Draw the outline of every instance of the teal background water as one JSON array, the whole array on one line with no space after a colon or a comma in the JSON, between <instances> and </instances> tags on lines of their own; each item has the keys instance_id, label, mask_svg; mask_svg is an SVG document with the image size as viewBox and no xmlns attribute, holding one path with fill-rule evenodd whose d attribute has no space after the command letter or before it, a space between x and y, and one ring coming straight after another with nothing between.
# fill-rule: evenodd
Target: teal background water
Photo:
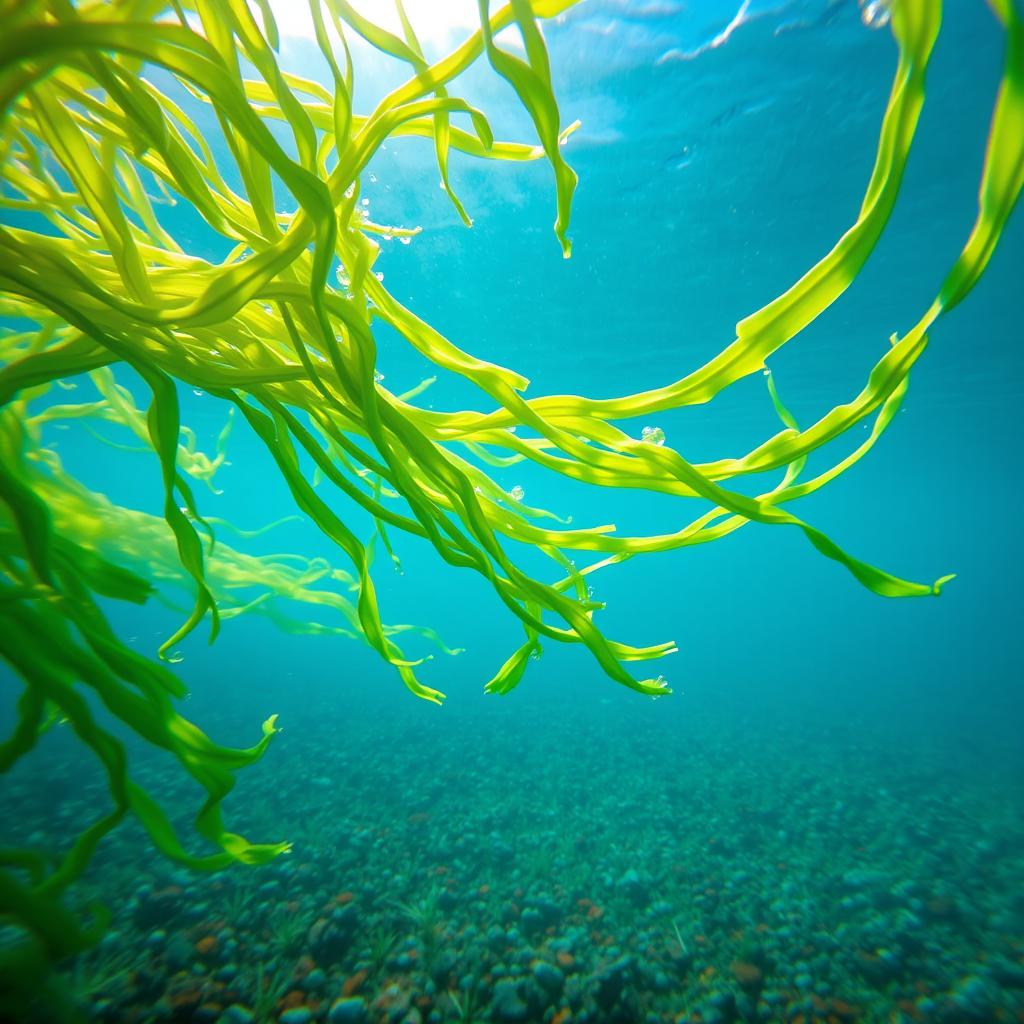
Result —
<instances>
[{"instance_id":1,"label":"teal background water","mask_svg":"<svg viewBox=\"0 0 1024 1024\"><path fill-rule=\"evenodd\" d=\"M646 802L657 844L697 842L697 817L718 836L743 835L753 806L779 805L781 841L804 878L841 874L854 864L928 887L936 872L898 845L942 801L963 812L943 840L963 853L947 884L982 916L951 926L974 956L1006 957L1024 937L1023 906L996 922L986 908L1012 889L1024 857L1021 665L1021 292L1024 226L1018 209L984 278L966 303L936 324L900 414L875 449L844 476L794 509L857 556L915 581L957 574L940 599L886 600L869 593L792 529L749 525L723 542L637 559L593 577L601 627L612 637L637 645L675 639L680 651L659 665L676 694L654 702L607 681L584 650L550 644L509 698L484 697L480 689L520 641L518 628L482 580L444 565L424 543L396 537L404 575L379 562L375 578L385 621L431 625L463 655L434 657L421 678L449 694L444 709L417 702L370 650L355 642L284 635L255 615L231 621L211 648L197 634L182 645L189 716L224 741L248 740L271 711L285 728L262 764L242 778L230 808L268 839L301 837L310 820L358 804L363 818L462 808L452 831L497 831L521 862L583 821L597 846L573 875L595 889L665 853L640 844L624 862L614 851L630 847L636 806ZM822 256L857 216L897 55L889 32L866 29L853 2L754 4L723 45L708 47L733 17L721 4L591 2L546 27L563 120L583 120L564 152L582 178L572 216L573 259L564 262L550 228L555 209L550 167L453 160L452 181L475 221L467 231L439 189L430 145L421 139L389 142L363 186L375 220L424 228L409 246L387 243L376 267L395 296L464 349L530 376L529 396L570 391L602 398L663 385L699 365L733 339L735 323L776 296ZM906 332L927 309L972 226L985 139L1002 60L1002 32L984 3L950 2L901 199L881 244L846 296L769 362L783 397L803 425L857 393L892 332ZM615 522L624 533L671 529L698 514L679 500L572 485L524 466L497 471L497 481L580 525ZM691 462L742 453L777 428L760 375L737 384L711 404L650 419ZM252 529L293 510L267 454L236 424L218 496L199 490L201 510ZM109 451L84 434L60 438L67 467L118 502L158 510L156 460ZM470 73L464 94L489 112L499 138L533 137L509 89L482 65ZM343 558L307 523L284 525L246 549ZM431 372L398 338L378 336L384 384L399 393ZM169 611L112 609L114 625L148 651L177 624ZM226 410L185 389L183 417L211 447ZM487 407L469 388L441 378L420 400L433 408ZM867 821L897 836L888 852L853 856ZM1018 1008L1020 991L984 976L995 1007ZM362 106L391 73L366 63ZM282 62L305 66L311 44L288 40ZM178 229L216 259L211 242L183 218ZM864 802L860 815L833 816L851 793ZM751 851L743 869L769 864L781 855ZM869 1020L898 998L883 986ZM966 952L950 979L978 972ZM820 897L823 919L841 898Z\"/></svg>"},{"instance_id":2,"label":"teal background water","mask_svg":"<svg viewBox=\"0 0 1024 1024\"><path fill-rule=\"evenodd\" d=\"M733 338L735 322L776 296L825 253L854 219L869 173L896 52L889 32L865 29L853 4L753 6L726 44L688 60L672 58L709 42L728 22L720 6L586 4L547 29L563 115L584 121L565 151L582 178L573 214L574 257L565 263L550 233L554 201L549 167L454 160L453 181L476 223L466 230L437 187L430 143L410 139L389 143L362 188L378 221L424 227L409 247L387 242L376 266L396 296L460 346L530 377L529 395L565 392L604 397L658 386L696 367ZM612 636L639 643L677 639L681 652L662 664L681 697L658 705L657 714L683 713L687 704L745 694L797 706L806 701L925 718L940 714L981 732L1016 724L1020 643L1014 596L1020 562L1017 397L1022 365L1015 300L1024 244L1018 214L972 299L938 322L898 419L867 458L796 510L858 556L908 578L929 581L951 571L958 576L941 599L883 600L868 593L791 529L751 525L721 543L639 559L592 578L607 607L597 618ZM858 391L893 333L907 331L929 305L973 224L983 148L1002 59L999 25L982 5L951 4L930 74L927 102L899 204L883 241L847 295L769 362L783 397L804 425ZM432 669L459 703L471 701L518 634L482 581L442 565L425 545L399 539L406 575L377 572L386 619L434 624L467 654ZM257 644L263 669L252 683L275 693L265 658L308 666L306 687L388 689L391 673L357 645L277 636L243 617L208 654L190 641L186 676L232 661L241 675ZM742 380L712 404L656 417L671 444L693 462L744 451L777 428L762 381ZM695 513L682 501L569 485L523 466L497 472L500 484L524 486L528 502L574 517L574 525L615 522L622 532L652 531L683 523ZM255 527L294 510L267 457L238 426L217 497L203 493L203 511ZM640 701L602 679L584 652L549 646L514 700L480 703L481 713L515 717L518 706L555 690L567 704L596 693L632 708ZM156 468L73 438L61 441L66 451L79 442L82 476L131 505L156 494ZM499 137L532 137L510 89L481 64L463 92L489 112ZM380 370L396 393L431 371L398 337L380 332ZM266 548L341 557L308 526L280 528ZM226 410L184 391L184 417L211 446ZM487 407L483 397L442 377L420 400L431 408ZM291 40L282 59L307 68L309 43Z\"/></svg>"}]
</instances>

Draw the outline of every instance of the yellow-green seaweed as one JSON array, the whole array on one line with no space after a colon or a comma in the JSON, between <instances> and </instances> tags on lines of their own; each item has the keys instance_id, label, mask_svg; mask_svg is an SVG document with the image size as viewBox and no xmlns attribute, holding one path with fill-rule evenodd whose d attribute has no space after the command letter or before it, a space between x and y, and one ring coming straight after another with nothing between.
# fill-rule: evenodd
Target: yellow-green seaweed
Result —
<instances>
[{"instance_id":1,"label":"yellow-green seaweed","mask_svg":"<svg viewBox=\"0 0 1024 1024\"><path fill-rule=\"evenodd\" d=\"M717 540L750 522L794 526L870 590L886 596L937 595L948 576L930 584L908 581L859 560L783 506L829 483L865 454L891 422L936 319L963 299L980 278L1024 183L1024 25L1012 0L990 0L1008 40L981 182L977 222L930 309L877 360L861 392L802 429L788 412L770 376L767 387L783 428L746 454L694 465L669 446L648 443L615 423L713 399L797 335L845 291L872 253L893 211L925 97L925 78L942 19L939 0L892 0L892 28L900 55L859 217L824 257L779 297L737 324L736 338L706 364L651 392L598 400L568 394L525 399L522 375L463 351L398 302L372 272L380 235L410 235L416 229L372 223L359 205L361 175L383 142L404 135L432 138L443 187L466 224L471 218L449 183L451 150L481 159L550 161L555 177L556 235L565 256L575 177L560 148L575 124L563 128L538 20L560 14L575 0L513 0L496 11L480 0L481 28L446 58L430 65L398 0L403 39L374 25L343 0L310 3L316 37L331 76L327 87L279 68L271 7L234 0L83 2L25 0L0 5L0 208L36 218L35 227L0 225L0 315L16 326L4 338L0 393L0 652L24 680L15 729L0 748L0 769L10 768L60 714L104 764L114 806L55 862L34 851L0 851L0 914L29 940L4 953L4 979L23 982L96 937L59 907L59 894L83 870L98 841L130 810L164 854L199 868L267 860L286 846L253 844L225 829L218 810L237 769L260 757L274 731L273 717L248 751L218 747L173 709L183 686L166 667L127 648L110 630L94 597L144 601L162 575L191 585L195 606L157 654L164 660L208 616L212 636L230 615L265 609L268 601L231 602L232 572L250 572L272 592L307 587L320 564L288 569L214 544L215 523L203 519L187 478L210 481L224 455L202 456L180 422L176 385L186 384L219 399L268 451L296 505L347 557L352 602L301 598L325 604L374 648L416 696L439 702L382 622L371 573L373 549L345 522L342 495L370 514L390 555L389 530L425 537L448 564L480 573L523 628L526 638L486 686L492 693L512 690L545 640L584 644L611 679L653 697L670 692L661 676L637 679L624 665L673 652L672 642L638 647L611 640L595 625L586 576L638 554ZM710 501L712 507L670 534L622 537L610 526L573 527L507 497L483 467L524 460L594 486L636 489ZM67 476L39 438L41 422L59 416L115 418L155 455L164 490L162 517L117 509ZM193 856L182 846L161 808L130 780L123 746L98 724L79 691L83 686L146 741L170 751L207 792L196 829L218 852ZM482 392L487 408L431 412L376 380L375 328L388 324L438 370L462 376ZM511 84L536 128L538 144L494 141L486 115L451 92L458 75L482 57ZM353 70L347 32L410 67L410 77L366 114L353 110ZM234 248L220 264L187 253L161 222L160 205L185 204ZM213 111L243 189L234 190L189 110L145 75L155 68ZM90 372L102 398L30 413L28 403L56 383ZM812 479L799 480L808 455L874 416L869 437ZM524 542L553 559L553 583L523 571L508 551L507 540ZM149 560L112 542L118 522L163 541ZM747 474L781 470L776 486L752 498L727 485ZM128 403L109 367L147 389L147 411ZM513 23L523 36L524 57L502 50L497 33ZM270 121L288 126L295 156L276 141ZM287 190L294 208L279 212L274 188ZM593 552L597 560L577 569L570 553ZM336 265L347 286L331 285Z\"/></svg>"}]
</instances>

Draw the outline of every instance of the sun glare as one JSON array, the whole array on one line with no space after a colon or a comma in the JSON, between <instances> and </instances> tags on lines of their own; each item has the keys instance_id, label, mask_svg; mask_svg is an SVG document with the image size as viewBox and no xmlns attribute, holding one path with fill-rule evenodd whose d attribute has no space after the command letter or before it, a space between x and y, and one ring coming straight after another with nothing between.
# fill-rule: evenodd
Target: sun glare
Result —
<instances>
[{"instance_id":1,"label":"sun glare","mask_svg":"<svg viewBox=\"0 0 1024 1024\"><path fill-rule=\"evenodd\" d=\"M424 48L444 47L465 36L480 24L476 0L404 0L404 9ZM296 0L271 0L271 6L282 36L313 38L313 27L307 4ZM353 5L359 13L401 37L402 31L394 0L355 0Z\"/></svg>"}]
</instances>

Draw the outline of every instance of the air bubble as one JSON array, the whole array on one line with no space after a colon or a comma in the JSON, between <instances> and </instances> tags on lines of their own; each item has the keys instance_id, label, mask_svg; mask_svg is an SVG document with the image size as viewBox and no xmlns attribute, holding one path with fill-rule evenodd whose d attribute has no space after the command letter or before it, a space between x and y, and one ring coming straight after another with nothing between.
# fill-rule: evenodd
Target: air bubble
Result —
<instances>
[{"instance_id":1,"label":"air bubble","mask_svg":"<svg viewBox=\"0 0 1024 1024\"><path fill-rule=\"evenodd\" d=\"M205 392L198 388L193 388L193 394L197 397L204 397Z\"/></svg>"},{"instance_id":2,"label":"air bubble","mask_svg":"<svg viewBox=\"0 0 1024 1024\"><path fill-rule=\"evenodd\" d=\"M374 276L378 282L383 282L384 278L384 273L379 271L374 273Z\"/></svg>"},{"instance_id":3,"label":"air bubble","mask_svg":"<svg viewBox=\"0 0 1024 1024\"><path fill-rule=\"evenodd\" d=\"M179 650L173 652L167 656L167 661L172 664L180 664L184 659L184 654Z\"/></svg>"},{"instance_id":4,"label":"air bubble","mask_svg":"<svg viewBox=\"0 0 1024 1024\"><path fill-rule=\"evenodd\" d=\"M888 25L891 17L890 5L888 0L869 0L865 2L861 1L861 20L866 27L875 30L883 28Z\"/></svg>"},{"instance_id":5,"label":"air bubble","mask_svg":"<svg viewBox=\"0 0 1024 1024\"><path fill-rule=\"evenodd\" d=\"M374 370L374 379L375 383L380 383L385 379L384 374L377 370Z\"/></svg>"},{"instance_id":6,"label":"air bubble","mask_svg":"<svg viewBox=\"0 0 1024 1024\"><path fill-rule=\"evenodd\" d=\"M408 236L403 236L398 239L402 245L407 246L411 244L411 238Z\"/></svg>"},{"instance_id":7,"label":"air bubble","mask_svg":"<svg viewBox=\"0 0 1024 1024\"><path fill-rule=\"evenodd\" d=\"M517 484L510 489L509 496L513 501L522 502L525 496L525 492L523 487Z\"/></svg>"},{"instance_id":8,"label":"air bubble","mask_svg":"<svg viewBox=\"0 0 1024 1024\"><path fill-rule=\"evenodd\" d=\"M664 432L660 427L650 426L644 426L641 432L641 441L658 446L664 445L666 438Z\"/></svg>"}]
</instances>

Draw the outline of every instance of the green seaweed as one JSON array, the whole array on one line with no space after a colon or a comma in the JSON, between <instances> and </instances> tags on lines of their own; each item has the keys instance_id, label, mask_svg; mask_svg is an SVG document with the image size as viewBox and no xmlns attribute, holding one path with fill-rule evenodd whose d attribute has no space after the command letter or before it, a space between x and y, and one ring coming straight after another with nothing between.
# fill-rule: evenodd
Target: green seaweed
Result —
<instances>
[{"instance_id":1,"label":"green seaweed","mask_svg":"<svg viewBox=\"0 0 1024 1024\"><path fill-rule=\"evenodd\" d=\"M381 615L371 572L377 540L397 565L390 537L399 532L427 539L445 563L481 574L526 636L486 685L489 692L510 692L546 641L583 644L609 678L651 697L671 692L662 676L635 678L626 665L671 654L672 642L637 647L610 639L596 626L586 578L601 569L641 554L718 540L751 522L793 527L872 592L895 597L937 595L948 578L911 582L860 560L785 507L831 482L867 453L893 419L934 324L969 293L983 272L1024 184L1024 24L1012 0L991 0L1008 39L972 232L920 321L892 341L858 393L804 428L797 425L768 376L769 395L783 428L743 456L698 464L617 424L712 399L736 381L765 369L765 361L827 309L856 278L881 237L895 205L925 98L925 79L942 20L939 0L892 0L892 29L900 54L859 216L828 253L780 296L738 323L735 339L704 365L653 391L598 400L570 394L525 398L526 378L461 349L396 300L372 271L382 237L409 237L418 229L372 223L359 202L361 178L380 145L402 135L432 138L443 187L464 223L471 218L449 183L450 153L512 162L547 158L555 178L557 241L569 257L569 217L576 176L561 153L566 137L537 20L559 15L575 0L514 0L494 12L480 0L481 28L441 61L429 63L399 3L403 39L373 24L343 0L311 3L316 39L331 76L327 87L281 69L270 5L233 0L86 2L28 0L0 6L0 208L13 216L0 225L0 315L10 327L0 339L0 653L24 681L13 730L0 746L0 769L9 770L59 717L91 749L106 772L113 808L76 837L56 862L34 851L0 850L0 917L25 940L0 950L0 982L26 999L49 964L89 947L104 926L104 914L85 924L59 902L104 837L130 812L165 856L199 869L265 862L288 844L254 844L224 828L220 808L238 770L261 757L276 728L271 716L257 745L242 751L218 746L174 709L184 687L167 666L179 642L209 618L211 637L234 616L260 612L297 631L344 631L368 642L415 695L439 703L444 695L423 683ZM289 557L255 559L214 540L218 522L202 518L189 479L211 483L225 456L226 432L209 459L180 420L178 385L204 390L267 450L297 507L345 555L347 571ZM666 535L623 536L607 525L577 528L508 497L486 471L523 460L592 486L658 492L711 505L686 525ZM69 476L41 437L45 422L72 419L127 428L158 471L164 495L159 515L116 507ZM131 779L125 747L97 720L83 690L144 741L170 752L207 793L194 825L213 852L190 854L157 803ZM465 378L483 396L484 409L433 411L385 388L376 373L376 330L389 325L437 370ZM108 625L96 597L141 602L170 585L186 588L194 605L153 661L128 648ZM452 93L459 75L481 58L510 83L536 129L538 144L496 141L485 114ZM353 32L412 72L366 115L353 109L354 70L346 39ZM160 206L184 203L233 249L219 264L187 252L161 221ZM812 479L800 480L808 456L872 418L869 436ZM324 606L344 625L297 622L274 610L279 595ZM100 396L88 402L54 404L51 388L88 372ZM551 582L523 570L510 552L510 540L541 551L555 563ZM225 140L216 157L194 118L200 103L210 108ZM729 484L763 471L781 471L776 486L751 498ZM345 507L358 507L374 518L375 535L365 544L345 519ZM496 36L513 24L523 38L522 58L500 48ZM149 407L138 409L125 382L145 388ZM159 89L144 72L154 69L181 88ZM260 596L234 600L233 590L261 586ZM271 121L291 132L290 146L278 143ZM352 599L316 583L339 582ZM229 187L227 161L243 187ZM274 192L291 197L281 213Z\"/></svg>"}]
</instances>

